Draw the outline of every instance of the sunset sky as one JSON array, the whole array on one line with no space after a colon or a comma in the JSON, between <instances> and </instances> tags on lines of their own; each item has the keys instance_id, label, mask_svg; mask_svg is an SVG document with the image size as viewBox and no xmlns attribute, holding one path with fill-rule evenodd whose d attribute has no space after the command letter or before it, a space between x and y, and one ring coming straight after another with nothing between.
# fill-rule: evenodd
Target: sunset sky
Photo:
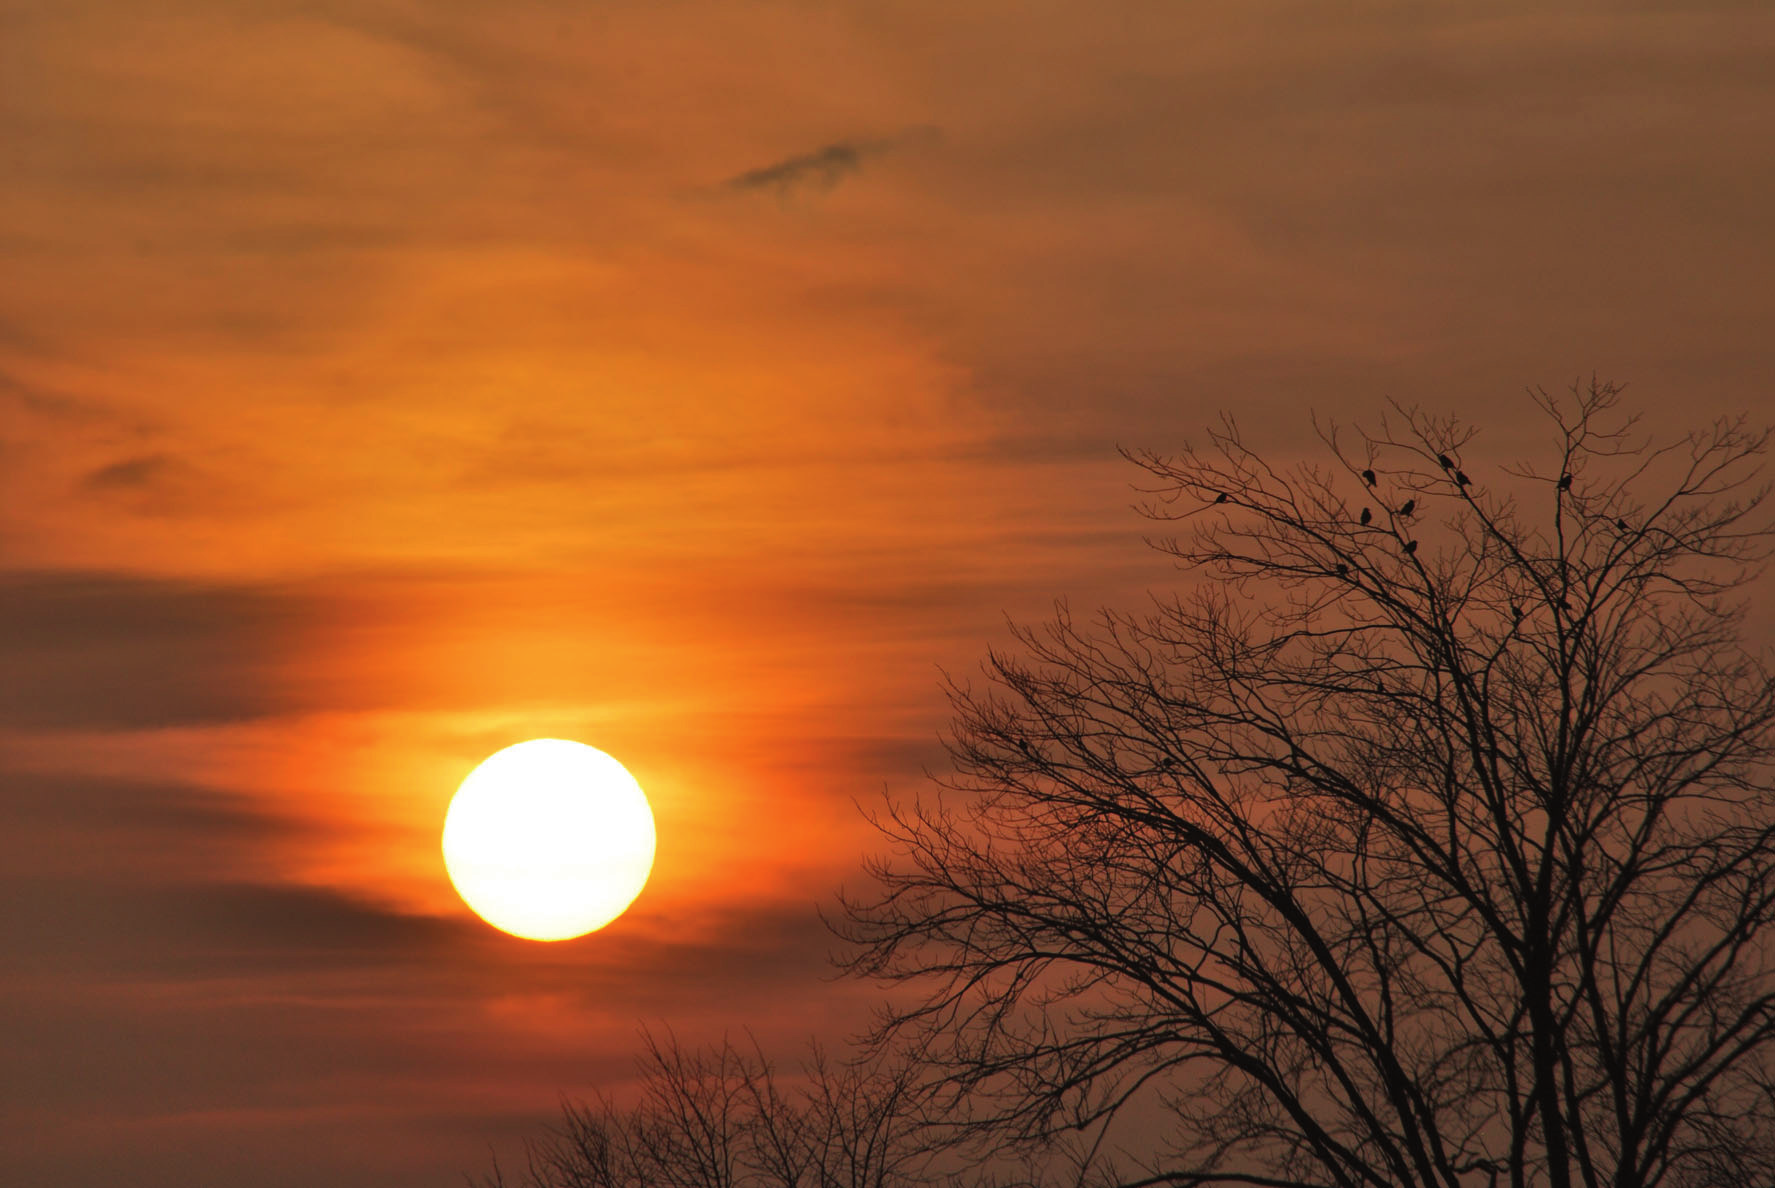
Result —
<instances>
[{"instance_id":1,"label":"sunset sky","mask_svg":"<svg viewBox=\"0 0 1775 1188\"><path fill-rule=\"evenodd\" d=\"M942 673L965 679L1013 620L1140 599L1178 577L1143 541L1127 448L1175 449L1226 412L1283 461L1315 447L1311 418L1373 422L1389 397L1467 416L1487 430L1469 456L1507 465L1543 440L1524 387L1613 378L1662 427L1775 405L1775 7L1745 3L1092 3L547 0L0 0L0 1183L23 1186L382 1188L457 1184L553 1116L560 1095L623 1090L644 1022L699 1040L750 1028L773 1047L858 1026L878 990L832 979L819 909L875 846L860 809L918 793L944 764ZM445 805L480 758L529 737L577 738L620 757L652 797L660 839L653 879L627 916L586 939L546 946L493 932L455 897L437 852Z\"/></svg>"}]
</instances>

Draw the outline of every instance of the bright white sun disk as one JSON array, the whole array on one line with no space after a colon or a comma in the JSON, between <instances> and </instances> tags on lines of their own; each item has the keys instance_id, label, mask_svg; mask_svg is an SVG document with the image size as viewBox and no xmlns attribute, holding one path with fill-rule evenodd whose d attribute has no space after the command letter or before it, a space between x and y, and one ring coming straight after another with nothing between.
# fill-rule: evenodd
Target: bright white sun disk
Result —
<instances>
[{"instance_id":1,"label":"bright white sun disk","mask_svg":"<svg viewBox=\"0 0 1775 1188\"><path fill-rule=\"evenodd\" d=\"M561 739L538 739L507 747L485 760L463 781L447 812L441 843L447 872L463 899L476 913L499 929L530 940L566 940L603 927L622 913L639 894L650 872L656 848L655 824L646 797L632 775L616 759L592 747Z\"/></svg>"}]
</instances>

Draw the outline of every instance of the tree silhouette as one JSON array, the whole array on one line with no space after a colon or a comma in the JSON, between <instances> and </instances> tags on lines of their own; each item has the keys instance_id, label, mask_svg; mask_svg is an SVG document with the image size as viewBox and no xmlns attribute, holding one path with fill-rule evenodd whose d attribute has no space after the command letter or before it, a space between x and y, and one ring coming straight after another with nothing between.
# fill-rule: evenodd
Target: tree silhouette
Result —
<instances>
[{"instance_id":1,"label":"tree silhouette","mask_svg":"<svg viewBox=\"0 0 1775 1188\"><path fill-rule=\"evenodd\" d=\"M590 1103L566 1101L556 1128L528 1146L522 1177L510 1181L496 1164L490 1175L472 1182L482 1188L671 1188L926 1188L949 1181L937 1168L937 1150L917 1111L918 1079L911 1065L890 1058L835 1060L817 1046L785 1077L760 1049L727 1042L688 1050L671 1037L644 1033L637 1100L622 1104L605 1095Z\"/></svg>"},{"instance_id":2,"label":"tree silhouette","mask_svg":"<svg viewBox=\"0 0 1775 1188\"><path fill-rule=\"evenodd\" d=\"M1321 432L1331 463L1278 468L1247 448L1229 421L1201 453L1131 455L1155 480L1149 513L1181 534L1156 543L1201 580L1141 615L1107 614L1086 626L1066 612L987 659L988 688L954 685L953 774L940 792L882 818L894 852L875 868L878 888L845 901L854 972L903 984L876 1040L915 1053L937 1115L990 1152L1063 1138L1136 1152L1098 1165L1121 1185L1623 1187L1775 1184L1775 688L1764 660L1743 644L1741 596L1770 540L1756 474L1766 438L1734 420L1662 447L1639 443L1612 386L1592 384L1560 400L1536 394L1559 442L1549 469L1482 467L1470 427L1405 408L1350 450L1334 427Z\"/></svg>"}]
</instances>

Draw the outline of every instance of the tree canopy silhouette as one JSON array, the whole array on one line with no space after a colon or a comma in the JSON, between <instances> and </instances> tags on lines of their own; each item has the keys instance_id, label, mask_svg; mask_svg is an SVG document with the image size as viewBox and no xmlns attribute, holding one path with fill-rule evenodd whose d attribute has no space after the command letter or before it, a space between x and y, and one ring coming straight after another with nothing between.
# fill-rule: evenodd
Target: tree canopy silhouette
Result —
<instances>
[{"instance_id":1,"label":"tree canopy silhouette","mask_svg":"<svg viewBox=\"0 0 1775 1188\"><path fill-rule=\"evenodd\" d=\"M1156 542L1198 580L1139 615L1108 613L1085 625L1066 612L988 658L986 688L954 684L953 774L940 791L881 819L892 845L873 890L848 897L840 927L856 945L850 969L901 984L876 1040L917 1054L934 1115L994 1153L1071 1136L1102 1154L1140 1128L1145 1149L1098 1167L1121 1185L1617 1187L1775 1184L1775 687L1763 655L1745 644L1743 595L1771 541L1757 472L1767 436L1732 420L1663 446L1641 443L1612 386L1591 383L1561 400L1537 394L1558 446L1543 468L1485 465L1468 426L1407 408L1357 440L1326 428L1327 465L1274 466L1248 447L1229 421L1200 452L1131 455L1152 477L1150 514L1178 534Z\"/></svg>"},{"instance_id":2,"label":"tree canopy silhouette","mask_svg":"<svg viewBox=\"0 0 1775 1188\"><path fill-rule=\"evenodd\" d=\"M564 1102L561 1120L551 1132L529 1143L523 1170L510 1180L496 1163L490 1174L470 1180L474 1188L784 1188L933 1188L942 1184L965 1185L941 1173L919 1118L917 1069L890 1058L835 1060L817 1046L785 1073L757 1047L724 1042L704 1047L684 1047L673 1037L643 1033L643 1051L638 1061L639 1097L621 1104L607 1095L593 1102Z\"/></svg>"}]
</instances>

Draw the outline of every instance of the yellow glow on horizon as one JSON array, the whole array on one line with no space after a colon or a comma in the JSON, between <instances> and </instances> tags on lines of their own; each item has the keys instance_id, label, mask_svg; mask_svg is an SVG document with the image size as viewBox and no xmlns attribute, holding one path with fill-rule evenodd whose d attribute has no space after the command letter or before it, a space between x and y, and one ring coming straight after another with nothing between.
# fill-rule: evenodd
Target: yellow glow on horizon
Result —
<instances>
[{"instance_id":1,"label":"yellow glow on horizon","mask_svg":"<svg viewBox=\"0 0 1775 1188\"><path fill-rule=\"evenodd\" d=\"M461 784L446 815L441 846L448 875L465 902L489 924L514 935L543 942L570 939L603 927L620 915L638 896L651 872L656 846L655 824L647 799L632 775L612 756L584 744L558 739L537 739L507 747L482 762Z\"/></svg>"}]
</instances>

